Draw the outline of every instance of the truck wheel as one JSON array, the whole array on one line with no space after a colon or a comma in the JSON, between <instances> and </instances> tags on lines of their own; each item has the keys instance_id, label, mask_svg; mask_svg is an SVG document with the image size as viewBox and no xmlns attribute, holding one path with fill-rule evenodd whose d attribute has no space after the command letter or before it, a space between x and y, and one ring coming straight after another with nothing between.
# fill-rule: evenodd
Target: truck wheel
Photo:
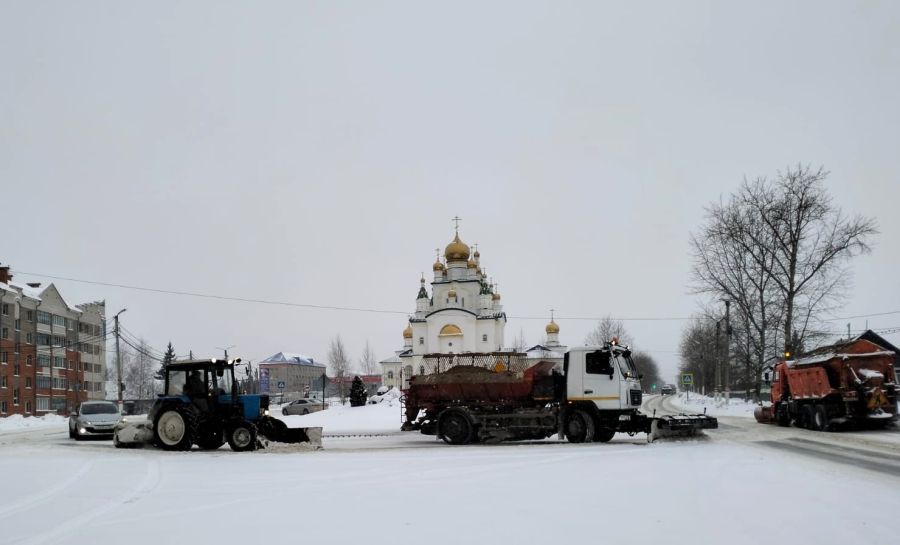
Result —
<instances>
[{"instance_id":1,"label":"truck wheel","mask_svg":"<svg viewBox=\"0 0 900 545\"><path fill-rule=\"evenodd\" d=\"M569 412L566 418L565 428L566 436L569 442L574 443L592 442L594 439L594 433L595 429L593 419L584 410L576 409Z\"/></svg>"},{"instance_id":2,"label":"truck wheel","mask_svg":"<svg viewBox=\"0 0 900 545\"><path fill-rule=\"evenodd\" d=\"M609 442L614 436L616 432L615 429L608 428L602 427L597 427L595 431L594 440L596 442Z\"/></svg>"},{"instance_id":3,"label":"truck wheel","mask_svg":"<svg viewBox=\"0 0 900 545\"><path fill-rule=\"evenodd\" d=\"M196 427L195 419L185 410L181 408L171 408L161 412L157 418L154 427L154 432L158 445L165 450L190 450L193 440Z\"/></svg>"},{"instance_id":4,"label":"truck wheel","mask_svg":"<svg viewBox=\"0 0 900 545\"><path fill-rule=\"evenodd\" d=\"M814 431L815 408L811 405L804 405L800 411L800 427Z\"/></svg>"},{"instance_id":5,"label":"truck wheel","mask_svg":"<svg viewBox=\"0 0 900 545\"><path fill-rule=\"evenodd\" d=\"M827 430L828 426L828 422L827 413L824 405L815 405L811 429L818 431L823 431Z\"/></svg>"},{"instance_id":6,"label":"truck wheel","mask_svg":"<svg viewBox=\"0 0 900 545\"><path fill-rule=\"evenodd\" d=\"M257 431L255 426L249 422L241 420L231 426L228 431L227 436L228 443L232 450L237 452L254 450L256 446Z\"/></svg>"},{"instance_id":7,"label":"truck wheel","mask_svg":"<svg viewBox=\"0 0 900 545\"><path fill-rule=\"evenodd\" d=\"M791 420L790 415L785 404L779 404L776 409L776 421L777 425L782 427L786 427L790 426Z\"/></svg>"},{"instance_id":8,"label":"truck wheel","mask_svg":"<svg viewBox=\"0 0 900 545\"><path fill-rule=\"evenodd\" d=\"M455 445L471 443L474 430L472 424L466 414L460 410L449 409L443 412L438 419L438 436L447 443Z\"/></svg>"}]
</instances>

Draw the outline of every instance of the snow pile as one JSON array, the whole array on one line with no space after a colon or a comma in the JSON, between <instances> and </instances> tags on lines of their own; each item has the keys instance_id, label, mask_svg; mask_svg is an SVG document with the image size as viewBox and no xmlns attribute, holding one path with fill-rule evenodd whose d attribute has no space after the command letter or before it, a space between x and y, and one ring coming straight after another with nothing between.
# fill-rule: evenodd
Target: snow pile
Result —
<instances>
[{"instance_id":1,"label":"snow pile","mask_svg":"<svg viewBox=\"0 0 900 545\"><path fill-rule=\"evenodd\" d=\"M330 406L327 410L320 411L306 415L298 415L284 416L275 411L272 415L282 420L291 428L321 426L324 436L339 434L355 434L394 433L398 432L402 423L402 416L399 401L395 400L355 407L351 407L347 404Z\"/></svg>"},{"instance_id":2,"label":"snow pile","mask_svg":"<svg viewBox=\"0 0 900 545\"><path fill-rule=\"evenodd\" d=\"M38 417L15 415L11 415L0 419L0 432L42 428L60 428L66 426L68 422L68 418L54 414L48 414Z\"/></svg>"},{"instance_id":3,"label":"snow pile","mask_svg":"<svg viewBox=\"0 0 900 545\"><path fill-rule=\"evenodd\" d=\"M866 379L879 378L884 378L884 376L881 372L864 368L861 368L857 373Z\"/></svg>"},{"instance_id":4,"label":"snow pile","mask_svg":"<svg viewBox=\"0 0 900 545\"><path fill-rule=\"evenodd\" d=\"M392 406L399 406L399 399L401 395L398 389L392 387L392 388L383 393L369 397L367 403L370 404L386 403Z\"/></svg>"},{"instance_id":5,"label":"snow pile","mask_svg":"<svg viewBox=\"0 0 900 545\"><path fill-rule=\"evenodd\" d=\"M714 416L728 416L753 418L754 409L758 406L756 403L736 398L730 399L727 404L724 395L718 399L708 396L692 393L689 396L685 393L680 393L677 397L671 398L672 404L689 413L703 413L705 409L707 415Z\"/></svg>"}]
</instances>

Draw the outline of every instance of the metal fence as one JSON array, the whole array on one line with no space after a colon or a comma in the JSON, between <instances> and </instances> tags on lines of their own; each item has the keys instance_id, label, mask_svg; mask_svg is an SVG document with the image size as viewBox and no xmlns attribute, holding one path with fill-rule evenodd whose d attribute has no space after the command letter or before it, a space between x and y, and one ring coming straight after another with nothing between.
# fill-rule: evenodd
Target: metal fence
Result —
<instances>
[{"instance_id":1,"label":"metal fence","mask_svg":"<svg viewBox=\"0 0 900 545\"><path fill-rule=\"evenodd\" d=\"M491 370L497 372L509 371L514 372L523 372L529 365L525 353L497 352L485 353L443 354L429 354L423 355L422 362L420 369L414 369L415 375L440 373L457 366L472 366Z\"/></svg>"}]
</instances>

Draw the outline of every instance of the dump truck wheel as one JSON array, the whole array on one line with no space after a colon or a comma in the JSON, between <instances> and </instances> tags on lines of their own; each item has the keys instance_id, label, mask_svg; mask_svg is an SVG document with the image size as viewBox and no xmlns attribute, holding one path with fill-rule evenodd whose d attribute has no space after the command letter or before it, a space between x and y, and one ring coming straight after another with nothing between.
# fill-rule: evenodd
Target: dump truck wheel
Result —
<instances>
[{"instance_id":1,"label":"dump truck wheel","mask_svg":"<svg viewBox=\"0 0 900 545\"><path fill-rule=\"evenodd\" d=\"M227 440L232 450L237 452L254 450L256 446L257 431L255 426L251 423L243 420L232 425L229 429L227 435Z\"/></svg>"},{"instance_id":2,"label":"dump truck wheel","mask_svg":"<svg viewBox=\"0 0 900 545\"><path fill-rule=\"evenodd\" d=\"M778 426L785 427L790 426L791 420L790 415L785 404L780 404L776 406L775 413L775 420Z\"/></svg>"},{"instance_id":3,"label":"dump truck wheel","mask_svg":"<svg viewBox=\"0 0 900 545\"><path fill-rule=\"evenodd\" d=\"M814 413L811 422L812 422L811 429L818 431L823 431L827 430L828 426L828 420L826 410L823 405L816 405L814 409Z\"/></svg>"},{"instance_id":4,"label":"dump truck wheel","mask_svg":"<svg viewBox=\"0 0 900 545\"><path fill-rule=\"evenodd\" d=\"M155 438L159 446L165 450L188 450L192 447L194 433L196 426L195 419L183 408L171 408L161 412L157 418L154 427Z\"/></svg>"},{"instance_id":5,"label":"dump truck wheel","mask_svg":"<svg viewBox=\"0 0 900 545\"><path fill-rule=\"evenodd\" d=\"M814 426L815 412L814 407L810 405L804 405L800 411L800 427L811 430L814 430Z\"/></svg>"},{"instance_id":6,"label":"dump truck wheel","mask_svg":"<svg viewBox=\"0 0 900 545\"><path fill-rule=\"evenodd\" d=\"M570 443L575 443L592 442L594 439L594 433L595 429L593 419L584 410L576 409L569 412L567 416L565 425L566 437Z\"/></svg>"},{"instance_id":7,"label":"dump truck wheel","mask_svg":"<svg viewBox=\"0 0 900 545\"><path fill-rule=\"evenodd\" d=\"M596 442L609 442L614 436L616 432L615 429L608 428L602 427L596 427L595 431L594 440Z\"/></svg>"},{"instance_id":8,"label":"dump truck wheel","mask_svg":"<svg viewBox=\"0 0 900 545\"><path fill-rule=\"evenodd\" d=\"M461 444L466 444L472 441L474 427L465 413L459 410L450 409L443 412L438 420L438 436L447 443L456 445Z\"/></svg>"}]
</instances>

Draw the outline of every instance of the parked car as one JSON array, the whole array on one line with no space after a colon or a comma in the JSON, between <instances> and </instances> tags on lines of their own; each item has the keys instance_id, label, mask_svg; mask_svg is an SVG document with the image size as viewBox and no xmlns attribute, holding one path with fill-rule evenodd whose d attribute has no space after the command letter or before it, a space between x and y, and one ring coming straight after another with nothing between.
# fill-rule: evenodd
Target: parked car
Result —
<instances>
[{"instance_id":1,"label":"parked car","mask_svg":"<svg viewBox=\"0 0 900 545\"><path fill-rule=\"evenodd\" d=\"M115 425L122 417L116 404L108 401L90 401L81 403L76 410L69 418L69 437L77 440L87 437L105 436L112 437Z\"/></svg>"},{"instance_id":2,"label":"parked car","mask_svg":"<svg viewBox=\"0 0 900 545\"><path fill-rule=\"evenodd\" d=\"M282 411L282 415L303 415L322 410L325 408L324 403L320 400L308 398L302 398L283 406Z\"/></svg>"},{"instance_id":3,"label":"parked car","mask_svg":"<svg viewBox=\"0 0 900 545\"><path fill-rule=\"evenodd\" d=\"M666 385L661 388L661 394L664 395L673 395L677 393L677 389L674 385L668 384L670 385Z\"/></svg>"}]
</instances>

